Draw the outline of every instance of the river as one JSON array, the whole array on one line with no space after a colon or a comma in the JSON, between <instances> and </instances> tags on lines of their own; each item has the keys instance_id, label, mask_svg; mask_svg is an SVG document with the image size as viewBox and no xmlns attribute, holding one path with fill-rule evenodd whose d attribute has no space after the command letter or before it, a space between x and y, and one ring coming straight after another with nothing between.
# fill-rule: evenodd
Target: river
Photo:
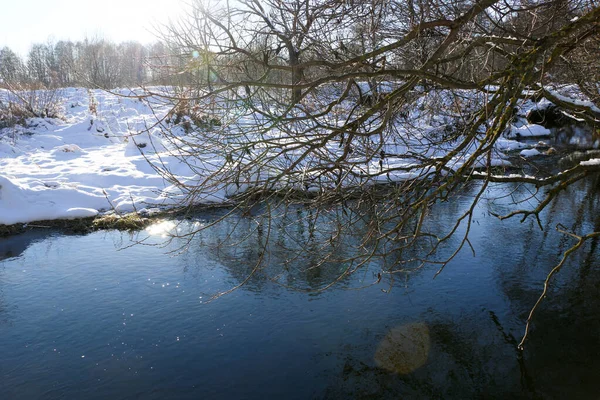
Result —
<instances>
[{"instance_id":1,"label":"river","mask_svg":"<svg viewBox=\"0 0 600 400\"><path fill-rule=\"evenodd\" d=\"M545 230L541 232L535 221L499 220L489 214L491 208L503 208L502 200L482 201L475 209L471 239L475 254L466 248L434 279L437 265L377 279L383 265L376 259L324 291L320 291L345 267L328 264L306 269L307 257L291 260L283 248L295 248L283 238L269 247L268 269L249 279L243 287L209 302L211 296L241 284L261 256L259 236L229 248L214 247L234 224L240 233L253 224L251 217L239 215L225 225L207 229L187 243L181 238L165 244L162 228L172 227L167 223L136 234L108 230L80 236L40 230L0 240L0 391L2 399L246 399L284 398L288 399L385 398L435 399L524 398L597 398L600 388L600 279L598 242L589 242L569 260L555 280L535 319L524 353L515 348L524 331L526 316L541 292L545 276L574 241L553 229L559 223L583 233L600 228L596 177L573 189L541 215ZM447 227L471 203L469 193L437 206L432 223ZM218 213L205 213L179 224L180 234L218 218ZM527 188L497 185L492 194L520 192ZM305 235L306 226L287 223L299 235ZM296 216L308 212L300 207Z\"/></svg>"}]
</instances>

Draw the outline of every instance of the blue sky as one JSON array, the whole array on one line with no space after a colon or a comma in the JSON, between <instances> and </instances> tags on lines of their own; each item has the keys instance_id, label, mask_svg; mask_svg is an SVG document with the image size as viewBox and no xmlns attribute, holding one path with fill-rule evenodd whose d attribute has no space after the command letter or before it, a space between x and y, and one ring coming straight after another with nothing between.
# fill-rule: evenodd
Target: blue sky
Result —
<instances>
[{"instance_id":1,"label":"blue sky","mask_svg":"<svg viewBox=\"0 0 600 400\"><path fill-rule=\"evenodd\" d=\"M154 37L152 33L153 26L168 22L169 18L177 18L184 0L15 0L2 0L0 7L0 47L8 46L21 55L26 55L32 43L45 43L49 40L56 41L66 39L76 41L88 37L100 36L114 41L137 40L143 43L153 42Z\"/></svg>"}]
</instances>

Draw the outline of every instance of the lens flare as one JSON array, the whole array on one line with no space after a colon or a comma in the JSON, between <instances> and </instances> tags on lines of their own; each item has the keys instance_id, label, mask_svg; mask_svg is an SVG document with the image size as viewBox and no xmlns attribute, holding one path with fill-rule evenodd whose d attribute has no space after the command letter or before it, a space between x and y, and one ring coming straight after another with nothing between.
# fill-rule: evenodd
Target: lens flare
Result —
<instances>
[{"instance_id":1,"label":"lens flare","mask_svg":"<svg viewBox=\"0 0 600 400\"><path fill-rule=\"evenodd\" d=\"M424 365L427 361L430 348L430 338L429 329L425 323L421 322L407 324L393 328L380 343L375 354L375 361L378 366L391 372L399 374L409 374Z\"/></svg>"}]
</instances>

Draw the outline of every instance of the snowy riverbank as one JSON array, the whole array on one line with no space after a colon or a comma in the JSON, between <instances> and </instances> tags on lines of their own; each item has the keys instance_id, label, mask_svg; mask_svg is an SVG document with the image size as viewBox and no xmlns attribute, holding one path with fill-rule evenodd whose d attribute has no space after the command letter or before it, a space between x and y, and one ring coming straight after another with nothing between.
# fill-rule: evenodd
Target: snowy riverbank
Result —
<instances>
[{"instance_id":1,"label":"snowy riverbank","mask_svg":"<svg viewBox=\"0 0 600 400\"><path fill-rule=\"evenodd\" d=\"M138 100L118 97L98 90L92 92L98 104L95 115L90 110L89 104L90 98L86 89L65 89L64 94L64 119L29 119L26 127L18 126L4 129L0 135L0 224L24 223L39 220L64 219L93 216L112 208L125 212L155 206L171 206L177 201L170 196L175 189L157 173L147 161L157 161L155 153L142 154L132 139L153 124L155 119L150 108ZM192 173L167 155L163 154L165 164L173 161L172 170L184 179ZM151 128L145 137L157 135L157 128ZM139 144L146 141L140 137Z\"/></svg>"},{"instance_id":2,"label":"snowy riverbank","mask_svg":"<svg viewBox=\"0 0 600 400\"><path fill-rule=\"evenodd\" d=\"M163 136L160 127L153 125L170 110L168 106L156 103L150 108L146 100L122 97L98 90L72 88L63 90L62 119L29 119L26 125L7 128L0 131L0 224L26 223L39 220L68 219L94 216L111 209L121 212L129 212L152 208L169 208L189 199L150 164L159 164L180 182L193 182L200 179L198 170L192 170L173 149ZM516 124L507 136L496 143L493 164L499 166L509 166L505 152L531 147L508 138L535 134L540 137L551 133L539 125ZM226 186L195 198L191 201L201 203L226 201ZM410 172L398 172L396 176L387 174L385 179L399 180L413 177ZM223 158L215 155L210 164L214 170L225 162ZM386 163L404 165L402 159L389 157ZM523 152L523 156L534 155L534 152ZM129 90L121 90L121 94L130 94ZM90 108L90 101L96 104Z\"/></svg>"}]
</instances>

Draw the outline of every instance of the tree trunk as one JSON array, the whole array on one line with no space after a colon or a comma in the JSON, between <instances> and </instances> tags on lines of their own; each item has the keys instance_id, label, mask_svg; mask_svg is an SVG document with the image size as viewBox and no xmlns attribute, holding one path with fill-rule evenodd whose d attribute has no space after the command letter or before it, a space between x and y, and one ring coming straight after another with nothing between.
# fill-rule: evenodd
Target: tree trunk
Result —
<instances>
[{"instance_id":1,"label":"tree trunk","mask_svg":"<svg viewBox=\"0 0 600 400\"><path fill-rule=\"evenodd\" d=\"M303 74L303 69L298 66L300 64L298 52L291 46L288 46L289 59L289 63L292 68L292 82L291 82L293 86L297 85L302 82ZM301 88L293 87L292 92L291 101L293 105L297 104L300 100L302 96L302 92Z\"/></svg>"}]
</instances>

